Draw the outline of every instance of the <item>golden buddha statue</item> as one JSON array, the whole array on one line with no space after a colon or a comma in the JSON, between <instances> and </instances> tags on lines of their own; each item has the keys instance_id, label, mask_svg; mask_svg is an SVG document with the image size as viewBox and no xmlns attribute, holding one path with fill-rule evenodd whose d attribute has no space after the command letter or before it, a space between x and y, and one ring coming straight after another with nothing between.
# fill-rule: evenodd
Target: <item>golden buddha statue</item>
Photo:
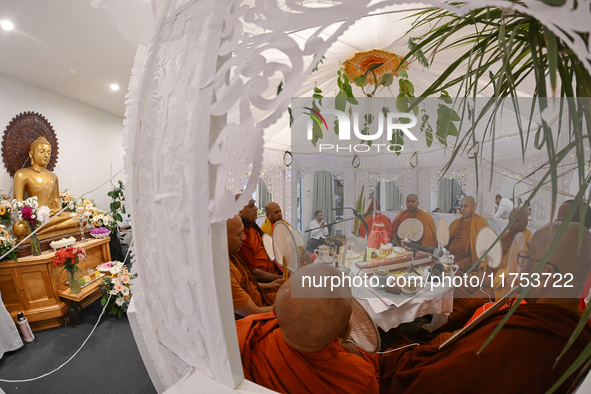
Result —
<instances>
[{"instance_id":1,"label":"golden buddha statue","mask_svg":"<svg viewBox=\"0 0 591 394\"><path fill-rule=\"evenodd\" d=\"M46 167L51 157L51 144L43 137L38 137L31 145L29 151L31 166L17 171L14 176L14 198L19 201L35 196L37 197L39 206L49 206L52 217L62 209L59 193L59 185L57 175L52 172L47 170ZM79 230L78 223L73 220L68 213L63 212L40 229L37 233L38 239L44 239L52 237L75 232ZM27 223L19 220L13 225L13 231L18 240L22 239L31 232Z\"/></svg>"}]
</instances>

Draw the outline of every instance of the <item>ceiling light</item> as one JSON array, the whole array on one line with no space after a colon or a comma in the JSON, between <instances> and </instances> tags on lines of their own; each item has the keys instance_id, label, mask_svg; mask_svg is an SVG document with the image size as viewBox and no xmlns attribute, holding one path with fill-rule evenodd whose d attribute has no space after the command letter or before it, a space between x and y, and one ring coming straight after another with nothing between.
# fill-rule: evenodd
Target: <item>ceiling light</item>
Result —
<instances>
[{"instance_id":1,"label":"ceiling light","mask_svg":"<svg viewBox=\"0 0 591 394\"><path fill-rule=\"evenodd\" d=\"M14 26L12 22L8 20L4 20L0 21L0 26L5 30L13 30Z\"/></svg>"},{"instance_id":2,"label":"ceiling light","mask_svg":"<svg viewBox=\"0 0 591 394\"><path fill-rule=\"evenodd\" d=\"M110 86L111 90L115 91L119 90L119 85L115 84L111 84Z\"/></svg>"}]
</instances>

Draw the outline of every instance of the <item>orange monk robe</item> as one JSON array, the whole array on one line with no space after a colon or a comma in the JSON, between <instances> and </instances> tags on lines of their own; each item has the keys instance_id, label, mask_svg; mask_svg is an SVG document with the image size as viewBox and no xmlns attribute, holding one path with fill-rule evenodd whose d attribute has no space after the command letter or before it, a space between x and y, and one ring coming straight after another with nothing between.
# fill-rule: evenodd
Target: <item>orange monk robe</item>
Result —
<instances>
[{"instance_id":1,"label":"orange monk robe","mask_svg":"<svg viewBox=\"0 0 591 394\"><path fill-rule=\"evenodd\" d=\"M512 280L511 278L507 285L509 252L514 237L510 231L502 238L503 254L503 259L495 275L492 287L494 291L495 299L498 300L501 298L511 290L510 284ZM528 250L527 244L530 240L532 236L532 232L528 229L526 229L522 232L525 239L525 247L524 251Z\"/></svg>"},{"instance_id":2,"label":"orange monk robe","mask_svg":"<svg viewBox=\"0 0 591 394\"><path fill-rule=\"evenodd\" d=\"M416 218L423 224L423 236L417 243L421 245L436 248L438 247L438 243L436 233L436 226L433 217L428 213L420 209L419 208L415 215L409 214L407 209L398 214L392 223L392 232L398 243L400 246L400 240L398 237L397 232L400 225L404 220L411 218Z\"/></svg>"},{"instance_id":3,"label":"orange monk robe","mask_svg":"<svg viewBox=\"0 0 591 394\"><path fill-rule=\"evenodd\" d=\"M273 228L275 224L276 223L272 223L268 218L265 218L265 220L261 225L260 227L264 234L272 235ZM290 225L287 221L283 220L284 222L290 226Z\"/></svg>"},{"instance_id":4,"label":"orange monk robe","mask_svg":"<svg viewBox=\"0 0 591 394\"><path fill-rule=\"evenodd\" d=\"M477 214L474 214L470 222L466 222L463 218L459 218L453 221L449 226L450 240L447 247L451 254L455 256L455 263L459 265L461 271L467 271L478 259L476 252L476 239L479 231L484 227L489 225L488 221L484 218Z\"/></svg>"},{"instance_id":5,"label":"orange monk robe","mask_svg":"<svg viewBox=\"0 0 591 394\"><path fill-rule=\"evenodd\" d=\"M475 213L472 220L468 222L460 218L454 221L450 225L450 239L447 248L454 257L455 263L459 265L459 269L465 272L479 259L475 252L476 237L481 228L488 226L488 221ZM476 296L484 296L484 294L479 292L474 287L465 287L461 286L454 289L453 311L450 315L446 324L439 328L439 332L449 332L454 331L463 327L473 314L477 308L488 302L488 298L476 298Z\"/></svg>"},{"instance_id":6,"label":"orange monk robe","mask_svg":"<svg viewBox=\"0 0 591 394\"><path fill-rule=\"evenodd\" d=\"M251 298L258 307L263 307L272 305L272 301L264 291L260 289L258 283L239 256L235 254L230 254L229 258L231 285L234 310L238 310L244 307Z\"/></svg>"},{"instance_id":7,"label":"orange monk robe","mask_svg":"<svg viewBox=\"0 0 591 394\"><path fill-rule=\"evenodd\" d=\"M249 270L260 269L271 273L280 275L282 273L276 265L271 261L269 259L263 245L261 236L256 227L252 225L252 227L244 229L245 239L238 254L246 264Z\"/></svg>"},{"instance_id":8,"label":"orange monk robe","mask_svg":"<svg viewBox=\"0 0 591 394\"><path fill-rule=\"evenodd\" d=\"M392 230L392 223L390 218L385 215L381 215L382 219L382 223L384 224L384 229L387 234L389 239L392 240L393 235ZM369 232L371 232L373 225L373 214L369 214L364 216L364 218L368 226ZM365 237L366 233L364 224L360 222L358 230L360 237Z\"/></svg>"},{"instance_id":9,"label":"orange monk robe","mask_svg":"<svg viewBox=\"0 0 591 394\"><path fill-rule=\"evenodd\" d=\"M236 322L237 333L245 378L270 389L282 393L337 393L341 394L378 393L378 383L376 375L376 365L374 359L366 361L365 357L372 358L366 354L362 357L346 352L336 339L323 349L315 352L300 352L290 347L284 340L275 315L270 313L252 315Z\"/></svg>"},{"instance_id":10,"label":"orange monk robe","mask_svg":"<svg viewBox=\"0 0 591 394\"><path fill-rule=\"evenodd\" d=\"M479 354L479 350L505 316L508 308L491 314L471 331L454 343L440 351L438 345L412 346L388 353L381 358L380 393L422 393L454 394L461 393L546 393L576 360L591 339L591 328L587 324L573 345L558 362L556 360L579 322L579 316L565 309L550 304L526 304L518 307L507 323L489 345ZM567 393L579 372L575 371L555 393Z\"/></svg>"}]
</instances>

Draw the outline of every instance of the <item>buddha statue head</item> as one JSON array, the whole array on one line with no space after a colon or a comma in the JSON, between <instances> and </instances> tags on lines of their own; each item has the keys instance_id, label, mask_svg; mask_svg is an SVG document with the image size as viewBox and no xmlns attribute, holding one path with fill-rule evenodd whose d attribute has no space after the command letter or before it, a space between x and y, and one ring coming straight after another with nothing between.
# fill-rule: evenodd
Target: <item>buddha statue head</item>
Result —
<instances>
[{"instance_id":1,"label":"buddha statue head","mask_svg":"<svg viewBox=\"0 0 591 394\"><path fill-rule=\"evenodd\" d=\"M51 158L51 151L52 153L51 145L46 138L41 136L32 142L29 151L29 157L31 162L31 166L37 166L45 168L49 162Z\"/></svg>"}]
</instances>

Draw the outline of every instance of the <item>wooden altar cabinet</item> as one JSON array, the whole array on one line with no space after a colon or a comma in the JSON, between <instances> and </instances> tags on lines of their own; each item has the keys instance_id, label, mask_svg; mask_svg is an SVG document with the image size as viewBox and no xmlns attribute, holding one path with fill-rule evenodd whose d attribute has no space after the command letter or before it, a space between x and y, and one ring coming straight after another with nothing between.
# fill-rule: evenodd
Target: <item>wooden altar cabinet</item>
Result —
<instances>
[{"instance_id":1,"label":"wooden altar cabinet","mask_svg":"<svg viewBox=\"0 0 591 394\"><path fill-rule=\"evenodd\" d=\"M40 256L29 256L20 258L16 261L6 261L0 262L0 291L2 300L15 322L17 313L22 312L28 319L32 329L37 330L45 329L62 325L69 316L69 306L71 302L78 301L83 308L100 297L100 280L94 281L83 288L81 294L71 296L67 282L67 273L60 267L53 267L53 259L55 251L43 251ZM81 244L77 242L75 246L81 247L86 250L87 258L79 262L78 266L85 276L87 270L105 262L111 261L109 245L110 237L102 239L93 239Z\"/></svg>"}]
</instances>

